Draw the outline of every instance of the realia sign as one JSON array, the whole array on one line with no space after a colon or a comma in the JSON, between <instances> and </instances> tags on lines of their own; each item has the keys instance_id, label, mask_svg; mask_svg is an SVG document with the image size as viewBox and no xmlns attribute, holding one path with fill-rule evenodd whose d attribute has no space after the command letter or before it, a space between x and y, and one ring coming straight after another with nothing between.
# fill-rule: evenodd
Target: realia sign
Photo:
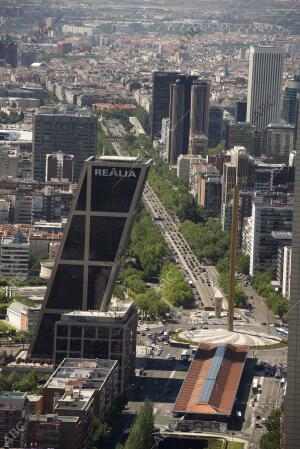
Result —
<instances>
[{"instance_id":1,"label":"realia sign","mask_svg":"<svg viewBox=\"0 0 300 449\"><path fill-rule=\"evenodd\" d=\"M137 177L135 171L131 169L115 168L95 168L94 173L95 176L107 177L124 178L135 178Z\"/></svg>"}]
</instances>

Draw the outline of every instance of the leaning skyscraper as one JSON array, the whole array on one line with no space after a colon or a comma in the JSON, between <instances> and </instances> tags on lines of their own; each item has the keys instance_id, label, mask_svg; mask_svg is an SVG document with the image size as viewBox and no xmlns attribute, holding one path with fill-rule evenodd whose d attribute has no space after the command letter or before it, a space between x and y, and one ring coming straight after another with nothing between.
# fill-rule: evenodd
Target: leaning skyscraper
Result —
<instances>
[{"instance_id":1,"label":"leaning skyscraper","mask_svg":"<svg viewBox=\"0 0 300 449\"><path fill-rule=\"evenodd\" d=\"M42 308L29 350L28 356L34 358L53 358L53 343L55 323L60 320L62 314L76 310L97 310L105 312L108 308L122 261L125 256L131 230L138 208L147 176L151 163L151 159L140 159L131 157L103 156L99 158L92 157L85 161L78 185L76 196L73 203L60 247L48 285Z\"/></svg>"}]
</instances>

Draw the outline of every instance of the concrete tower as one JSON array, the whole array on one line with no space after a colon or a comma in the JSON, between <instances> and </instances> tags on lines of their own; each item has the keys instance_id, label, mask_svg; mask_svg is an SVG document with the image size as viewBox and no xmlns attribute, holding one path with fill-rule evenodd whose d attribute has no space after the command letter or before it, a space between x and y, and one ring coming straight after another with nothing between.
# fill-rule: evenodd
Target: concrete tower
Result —
<instances>
[{"instance_id":1,"label":"concrete tower","mask_svg":"<svg viewBox=\"0 0 300 449\"><path fill-rule=\"evenodd\" d=\"M203 134L208 137L209 112L210 90L210 83L206 81L199 80L194 82L192 86L191 93L191 105L190 128L190 136L197 134Z\"/></svg>"},{"instance_id":2,"label":"concrete tower","mask_svg":"<svg viewBox=\"0 0 300 449\"><path fill-rule=\"evenodd\" d=\"M269 123L276 123L280 122L283 72L284 48L280 47L266 46L256 47L250 46L250 53L248 88L247 113L247 121L254 125L257 131L264 131Z\"/></svg>"}]
</instances>

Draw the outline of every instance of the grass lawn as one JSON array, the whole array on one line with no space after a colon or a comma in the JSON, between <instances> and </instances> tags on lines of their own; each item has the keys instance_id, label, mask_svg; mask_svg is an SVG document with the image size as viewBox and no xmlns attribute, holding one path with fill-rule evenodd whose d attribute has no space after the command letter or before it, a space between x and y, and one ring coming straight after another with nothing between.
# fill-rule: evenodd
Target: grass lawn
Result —
<instances>
[{"instance_id":1,"label":"grass lawn","mask_svg":"<svg viewBox=\"0 0 300 449\"><path fill-rule=\"evenodd\" d=\"M244 449L244 443L238 442L228 442L227 449Z\"/></svg>"}]
</instances>

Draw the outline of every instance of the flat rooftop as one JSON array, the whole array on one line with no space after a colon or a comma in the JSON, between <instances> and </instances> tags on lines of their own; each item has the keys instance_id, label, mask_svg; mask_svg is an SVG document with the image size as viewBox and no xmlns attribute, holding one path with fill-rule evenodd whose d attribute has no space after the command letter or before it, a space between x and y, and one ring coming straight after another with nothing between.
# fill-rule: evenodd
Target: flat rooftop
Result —
<instances>
[{"instance_id":1,"label":"flat rooftop","mask_svg":"<svg viewBox=\"0 0 300 449\"><path fill-rule=\"evenodd\" d=\"M66 322L72 322L76 321L81 322L99 322L119 320L124 320L129 314L133 307L133 302L129 301L123 301L118 303L112 302L107 312L102 312L94 310L86 311L74 311L62 314L61 317L61 321Z\"/></svg>"},{"instance_id":2,"label":"flat rooftop","mask_svg":"<svg viewBox=\"0 0 300 449\"><path fill-rule=\"evenodd\" d=\"M229 417L231 414L237 392L247 356L247 347L243 346L236 346L228 344L209 344L201 343L190 366L188 373L182 386L177 398L173 409L173 413L212 415L223 415Z\"/></svg>"},{"instance_id":3,"label":"flat rooftop","mask_svg":"<svg viewBox=\"0 0 300 449\"><path fill-rule=\"evenodd\" d=\"M64 389L68 386L78 387L88 389L99 389L118 362L114 360L102 359L79 359L64 359L56 370L44 386L44 388L55 388Z\"/></svg>"},{"instance_id":4,"label":"flat rooftop","mask_svg":"<svg viewBox=\"0 0 300 449\"><path fill-rule=\"evenodd\" d=\"M48 423L52 423L50 422L57 423L61 422L74 423L79 422L80 418L77 416L60 416L56 414L46 414L42 415L30 415L29 417L29 421L43 422Z\"/></svg>"}]
</instances>

